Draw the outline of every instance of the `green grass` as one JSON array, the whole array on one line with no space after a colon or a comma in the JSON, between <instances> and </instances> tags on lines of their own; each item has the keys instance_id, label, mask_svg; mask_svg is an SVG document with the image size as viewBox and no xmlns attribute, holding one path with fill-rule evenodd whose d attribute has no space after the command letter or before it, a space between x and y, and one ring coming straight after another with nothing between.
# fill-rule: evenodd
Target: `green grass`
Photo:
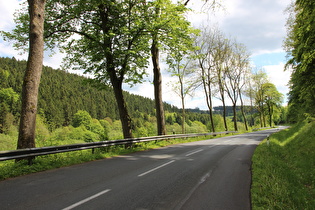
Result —
<instances>
[{"instance_id":1,"label":"green grass","mask_svg":"<svg viewBox=\"0 0 315 210\"><path fill-rule=\"evenodd\" d=\"M252 209L315 209L315 192L314 188L315 176L315 122L308 123L304 122L275 134L270 137L270 142L269 147L265 139L257 148L254 154L253 158L252 173L253 171L251 192L252 204Z\"/></svg>"},{"instance_id":2,"label":"green grass","mask_svg":"<svg viewBox=\"0 0 315 210\"><path fill-rule=\"evenodd\" d=\"M120 155L133 153L134 152L147 150L166 146L176 144L197 141L213 138L213 136L199 136L201 137L178 139L166 140L156 141L158 142L153 141L135 144L132 148L127 149L123 146L115 146L100 148L95 149L93 154L91 149L79 151L42 156L36 157L32 165L28 165L26 161L21 161L17 163L13 160L0 162L0 180L32 173L51 169L58 168L81 163L95 160L99 159L108 158ZM216 136L220 138L220 135Z\"/></svg>"}]
</instances>

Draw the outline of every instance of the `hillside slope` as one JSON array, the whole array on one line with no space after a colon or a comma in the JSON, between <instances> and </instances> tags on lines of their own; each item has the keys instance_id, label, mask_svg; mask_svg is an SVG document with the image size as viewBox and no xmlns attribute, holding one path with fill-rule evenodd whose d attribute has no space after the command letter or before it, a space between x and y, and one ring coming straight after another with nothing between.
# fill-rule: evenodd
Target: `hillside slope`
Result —
<instances>
[{"instance_id":1,"label":"hillside slope","mask_svg":"<svg viewBox=\"0 0 315 210\"><path fill-rule=\"evenodd\" d=\"M315 122L304 122L296 125L291 128L273 135L271 136L269 146L266 140L256 148L253 158L252 197L252 204L253 209L314 209L315 203L315 128Z\"/></svg>"},{"instance_id":2,"label":"hillside slope","mask_svg":"<svg viewBox=\"0 0 315 210\"><path fill-rule=\"evenodd\" d=\"M61 70L57 70L44 66L39 91L38 111L45 118L47 122L52 128L69 125L71 123L73 115L79 110L84 110L90 113L93 118L100 119L108 117L114 120L120 119L116 105L116 101L112 89L109 87L102 87L102 89L97 88L86 82L86 78L78 75L69 73ZM26 61L19 61L14 58L0 58L0 70L5 70L9 72L9 78L0 86L6 88L10 87L21 96L21 90L24 73L26 66ZM154 116L155 112L154 101L148 98L132 94L125 92L126 101L131 116L137 115L139 112ZM177 111L178 109L171 105L164 103L165 110L172 111ZM21 107L19 99L19 104L16 105L17 109ZM19 111L15 110L14 115L18 115Z\"/></svg>"}]
</instances>

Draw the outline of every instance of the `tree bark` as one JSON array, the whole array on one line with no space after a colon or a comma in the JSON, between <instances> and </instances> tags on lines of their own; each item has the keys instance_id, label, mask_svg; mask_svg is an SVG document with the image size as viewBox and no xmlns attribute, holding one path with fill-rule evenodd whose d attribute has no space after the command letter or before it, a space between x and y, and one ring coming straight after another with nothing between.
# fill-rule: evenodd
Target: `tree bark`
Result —
<instances>
[{"instance_id":1,"label":"tree bark","mask_svg":"<svg viewBox=\"0 0 315 210\"><path fill-rule=\"evenodd\" d=\"M111 83L113 87L115 97L117 104L121 122L122 126L123 133L124 139L131 138L133 137L132 133L131 124L131 119L128 113L128 111L123 94L122 85L122 76L119 78L116 74L113 57L111 52L110 52L106 54L107 65L106 70L109 74ZM126 145L128 147L132 145ZM107 42L110 43L110 41Z\"/></svg>"},{"instance_id":2,"label":"tree bark","mask_svg":"<svg viewBox=\"0 0 315 210\"><path fill-rule=\"evenodd\" d=\"M239 95L241 103L241 110L244 121L246 131L248 131L248 128L247 121L245 113L243 100L242 97L241 91L239 89Z\"/></svg>"},{"instance_id":3,"label":"tree bark","mask_svg":"<svg viewBox=\"0 0 315 210\"><path fill-rule=\"evenodd\" d=\"M266 119L264 107L262 112L263 122L263 127L267 127L266 123Z\"/></svg>"},{"instance_id":4,"label":"tree bark","mask_svg":"<svg viewBox=\"0 0 315 210\"><path fill-rule=\"evenodd\" d=\"M162 98L162 78L160 70L159 61L159 50L156 39L153 37L151 49L151 52L153 65L154 81L153 79L154 87L155 103L156 109L157 127L158 131L158 135L164 135L166 134L165 121L164 108Z\"/></svg>"},{"instance_id":5,"label":"tree bark","mask_svg":"<svg viewBox=\"0 0 315 210\"><path fill-rule=\"evenodd\" d=\"M235 131L238 131L237 121L236 108L236 103L233 103L233 114L234 128Z\"/></svg>"},{"instance_id":6,"label":"tree bark","mask_svg":"<svg viewBox=\"0 0 315 210\"><path fill-rule=\"evenodd\" d=\"M111 76L111 81L114 91L114 93L118 107L120 117L122 125L123 132L124 138L125 139L129 138L133 138L131 126L131 119L128 113L127 107L125 101L123 94L122 86L122 82L116 78L112 79L112 77Z\"/></svg>"},{"instance_id":7,"label":"tree bark","mask_svg":"<svg viewBox=\"0 0 315 210\"><path fill-rule=\"evenodd\" d=\"M180 93L181 97L182 109L182 132L184 135L186 131L185 130L185 124L186 118L185 114L186 116L185 109L185 100L184 91L183 82L181 78L179 78L180 82Z\"/></svg>"},{"instance_id":8,"label":"tree bark","mask_svg":"<svg viewBox=\"0 0 315 210\"><path fill-rule=\"evenodd\" d=\"M35 147L35 135L36 119L38 96L38 90L42 71L43 59L44 42L43 38L44 28L44 22L45 0L28 0L29 8L30 21L29 36L29 55L22 88L22 104L17 149L30 148Z\"/></svg>"},{"instance_id":9,"label":"tree bark","mask_svg":"<svg viewBox=\"0 0 315 210\"><path fill-rule=\"evenodd\" d=\"M227 123L226 118L226 108L224 95L224 91L223 90L221 94L221 98L223 109L223 117L224 123L225 131L228 131Z\"/></svg>"},{"instance_id":10,"label":"tree bark","mask_svg":"<svg viewBox=\"0 0 315 210\"><path fill-rule=\"evenodd\" d=\"M222 82L221 73L221 69L218 74L218 78L219 88L221 99L223 107L223 116L225 131L228 131L227 123L226 118L226 108L224 94L224 86Z\"/></svg>"},{"instance_id":11,"label":"tree bark","mask_svg":"<svg viewBox=\"0 0 315 210\"><path fill-rule=\"evenodd\" d=\"M255 121L253 115L253 101L252 90L251 83L249 83L250 85L250 96L249 94L250 100L250 111L251 115L250 113L251 117L250 124L251 127L255 125Z\"/></svg>"},{"instance_id":12,"label":"tree bark","mask_svg":"<svg viewBox=\"0 0 315 210\"><path fill-rule=\"evenodd\" d=\"M260 101L258 106L259 108L258 112L259 110L260 120L260 124L261 128L264 127L263 120L263 104L262 106Z\"/></svg>"},{"instance_id":13,"label":"tree bark","mask_svg":"<svg viewBox=\"0 0 315 210\"><path fill-rule=\"evenodd\" d=\"M182 132L184 135L186 131L185 130L185 122L186 120L185 111L184 98L180 99L182 100Z\"/></svg>"},{"instance_id":14,"label":"tree bark","mask_svg":"<svg viewBox=\"0 0 315 210\"><path fill-rule=\"evenodd\" d=\"M206 83L205 78L204 80L205 75L203 74L202 78L204 90L206 97L206 102L208 107L210 120L212 132L215 132L215 129L213 117L213 113L212 109L213 107L212 102L212 98L211 87L209 87L208 86ZM208 89L207 91L207 86L208 88ZM204 70L203 71L204 73Z\"/></svg>"},{"instance_id":15,"label":"tree bark","mask_svg":"<svg viewBox=\"0 0 315 210\"><path fill-rule=\"evenodd\" d=\"M268 105L269 119L269 124L271 128L272 126L272 119L273 111L272 104L270 103L266 104Z\"/></svg>"},{"instance_id":16,"label":"tree bark","mask_svg":"<svg viewBox=\"0 0 315 210\"><path fill-rule=\"evenodd\" d=\"M215 128L213 117L213 112L212 107L213 109L211 94L209 94L208 99L209 97L209 101L207 101L207 103L209 111L210 120L211 124L212 132L215 132L216 131Z\"/></svg>"}]
</instances>

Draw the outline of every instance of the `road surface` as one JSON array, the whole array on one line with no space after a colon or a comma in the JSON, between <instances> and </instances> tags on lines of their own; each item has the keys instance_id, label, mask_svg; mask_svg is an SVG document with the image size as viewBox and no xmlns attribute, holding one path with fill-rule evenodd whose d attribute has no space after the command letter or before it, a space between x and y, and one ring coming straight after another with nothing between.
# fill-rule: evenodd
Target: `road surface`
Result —
<instances>
[{"instance_id":1,"label":"road surface","mask_svg":"<svg viewBox=\"0 0 315 210\"><path fill-rule=\"evenodd\" d=\"M251 158L255 148L266 136L279 130L276 129L257 132L177 145L116 157L38 173L5 180L0 182L0 209L30 209L35 210L66 209L106 209L110 210L179 209L195 210L210 209L238 209L243 210L250 209Z\"/></svg>"}]
</instances>

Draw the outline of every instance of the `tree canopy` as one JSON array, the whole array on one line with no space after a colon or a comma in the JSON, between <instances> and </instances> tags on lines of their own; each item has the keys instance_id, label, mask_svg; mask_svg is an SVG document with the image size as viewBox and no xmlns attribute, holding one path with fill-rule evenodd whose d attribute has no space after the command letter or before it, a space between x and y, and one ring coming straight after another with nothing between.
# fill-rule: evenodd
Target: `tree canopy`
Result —
<instances>
[{"instance_id":1,"label":"tree canopy","mask_svg":"<svg viewBox=\"0 0 315 210\"><path fill-rule=\"evenodd\" d=\"M291 67L293 71L291 75L290 83L289 104L289 112L292 120L295 121L299 116L303 116L304 113L308 113L314 116L315 114L315 52L315 21L314 23L315 15L314 11L315 9L315 2L312 0L296 0L291 7L291 18L288 19L288 36L285 43L285 47L288 53L288 58L287 67Z\"/></svg>"}]
</instances>

